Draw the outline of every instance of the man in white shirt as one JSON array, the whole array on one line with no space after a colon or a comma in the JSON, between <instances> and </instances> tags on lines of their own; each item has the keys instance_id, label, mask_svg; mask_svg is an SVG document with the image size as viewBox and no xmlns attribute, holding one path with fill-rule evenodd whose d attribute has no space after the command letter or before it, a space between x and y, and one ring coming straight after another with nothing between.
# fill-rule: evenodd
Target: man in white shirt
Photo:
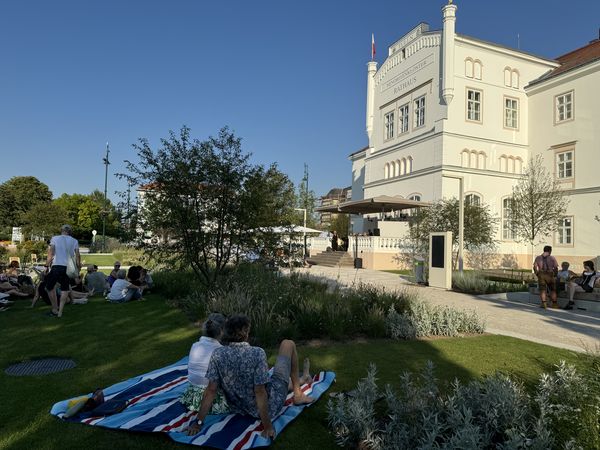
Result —
<instances>
[{"instance_id":1,"label":"man in white shirt","mask_svg":"<svg viewBox=\"0 0 600 450\"><path fill-rule=\"evenodd\" d=\"M52 310L50 314L55 317L61 317L63 312L64 307L69 297L70 286L69 279L67 275L67 267L69 259L75 258L75 263L78 270L81 268L81 264L78 241L71 236L72 230L71 225L63 225L61 228L61 234L57 236L52 237L48 248L47 267L52 267L46 278L46 289L52 305ZM61 294L59 304L57 300L55 286L57 282L60 284Z\"/></svg>"}]
</instances>

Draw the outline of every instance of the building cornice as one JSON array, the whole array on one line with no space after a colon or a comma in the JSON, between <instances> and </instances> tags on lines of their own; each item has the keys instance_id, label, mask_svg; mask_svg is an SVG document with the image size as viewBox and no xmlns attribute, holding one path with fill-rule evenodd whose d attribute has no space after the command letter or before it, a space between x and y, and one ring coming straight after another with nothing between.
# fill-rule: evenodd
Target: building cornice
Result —
<instances>
[{"instance_id":1,"label":"building cornice","mask_svg":"<svg viewBox=\"0 0 600 450\"><path fill-rule=\"evenodd\" d=\"M524 87L527 95L535 94L547 90L576 78L582 77L598 71L600 71L600 60L596 60L582 66L575 67L560 74L547 79L538 81L534 80Z\"/></svg>"},{"instance_id":2,"label":"building cornice","mask_svg":"<svg viewBox=\"0 0 600 450\"><path fill-rule=\"evenodd\" d=\"M469 44L475 46L502 54L523 59L531 62L545 65L550 68L554 68L561 65L555 59L550 59L535 55L505 46L460 34L456 34L455 42Z\"/></svg>"},{"instance_id":3,"label":"building cornice","mask_svg":"<svg viewBox=\"0 0 600 450\"><path fill-rule=\"evenodd\" d=\"M404 149L405 148L434 138L442 134L442 132L435 132L435 126L430 129L425 131L420 134L409 139L384 148L382 148L371 154L366 156L365 161L378 158L379 157L387 155L395 151Z\"/></svg>"}]
</instances>

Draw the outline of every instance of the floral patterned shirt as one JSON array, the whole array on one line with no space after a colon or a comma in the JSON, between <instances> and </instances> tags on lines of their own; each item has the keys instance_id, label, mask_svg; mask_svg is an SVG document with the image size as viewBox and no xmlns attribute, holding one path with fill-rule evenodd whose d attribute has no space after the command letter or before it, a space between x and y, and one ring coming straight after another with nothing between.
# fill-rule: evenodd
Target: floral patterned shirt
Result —
<instances>
[{"instance_id":1,"label":"floral patterned shirt","mask_svg":"<svg viewBox=\"0 0 600 450\"><path fill-rule=\"evenodd\" d=\"M259 412L257 407L254 389L255 385L265 385L269 399L268 404L269 414L272 418L282 407L281 399L274 395L270 395L270 381L266 354L262 348L251 346L246 342L238 342L215 349L211 358L206 376L209 380L215 382L225 395L230 411L259 418Z\"/></svg>"}]
</instances>

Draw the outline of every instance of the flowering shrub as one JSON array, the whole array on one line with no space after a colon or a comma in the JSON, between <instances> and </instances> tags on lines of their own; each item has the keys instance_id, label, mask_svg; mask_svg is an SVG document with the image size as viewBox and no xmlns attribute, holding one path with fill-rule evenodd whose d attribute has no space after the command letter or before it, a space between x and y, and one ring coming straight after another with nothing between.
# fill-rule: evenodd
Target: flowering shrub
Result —
<instances>
[{"instance_id":1,"label":"flowering shrub","mask_svg":"<svg viewBox=\"0 0 600 450\"><path fill-rule=\"evenodd\" d=\"M365 379L361 380L352 395L328 401L328 419L338 444L344 447L376 450L391 449L438 449L449 448L472 449L493 448L500 449L599 448L600 398L598 388L598 374L585 376L577 372L574 367L560 363L554 373L541 375L535 396L529 396L521 384L500 373L465 384L455 381L444 394L434 376L433 364L429 362L417 378L408 372L401 375L397 392L389 385L382 390L376 385L376 369L371 366ZM375 404L380 397L385 397L385 405L376 408Z\"/></svg>"}]
</instances>

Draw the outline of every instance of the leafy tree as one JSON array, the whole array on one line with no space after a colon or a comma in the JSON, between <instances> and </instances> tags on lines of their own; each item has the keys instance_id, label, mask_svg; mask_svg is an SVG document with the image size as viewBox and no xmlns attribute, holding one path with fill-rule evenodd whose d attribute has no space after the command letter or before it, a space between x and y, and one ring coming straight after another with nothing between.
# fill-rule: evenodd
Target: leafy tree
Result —
<instances>
[{"instance_id":1,"label":"leafy tree","mask_svg":"<svg viewBox=\"0 0 600 450\"><path fill-rule=\"evenodd\" d=\"M511 226L518 239L531 245L533 254L534 246L543 238L550 235L559 228L559 220L566 212L569 202L561 188L560 184L546 169L543 164L543 158L539 155L530 159L523 176L513 188L510 206Z\"/></svg>"},{"instance_id":2,"label":"leafy tree","mask_svg":"<svg viewBox=\"0 0 600 450\"><path fill-rule=\"evenodd\" d=\"M126 161L129 174L118 174L130 183L144 187L138 200L138 235L150 253L175 267L180 266L191 268L204 285L212 285L225 267L244 251L258 248L273 239L268 232L260 231L266 227L288 223L293 209L293 187L286 176L272 166L267 169L250 164L250 155L242 151L241 140L225 127L215 136L203 141L191 138L190 129L184 126L177 135L171 131L168 139L161 139L160 149L154 150L145 138L134 144L139 162ZM146 239L148 231L153 234L153 239Z\"/></svg>"},{"instance_id":3,"label":"leafy tree","mask_svg":"<svg viewBox=\"0 0 600 450\"><path fill-rule=\"evenodd\" d=\"M331 222L330 226L328 228L332 230L335 230L340 237L349 235L349 219L348 214L340 214L342 213L336 215Z\"/></svg>"},{"instance_id":4,"label":"leafy tree","mask_svg":"<svg viewBox=\"0 0 600 450\"><path fill-rule=\"evenodd\" d=\"M60 227L64 224L69 222L67 211L60 205L53 202L51 203L40 203L36 204L27 212L23 216L23 229L24 235L28 238L33 238L37 237L45 239L59 233Z\"/></svg>"},{"instance_id":5,"label":"leafy tree","mask_svg":"<svg viewBox=\"0 0 600 450\"><path fill-rule=\"evenodd\" d=\"M52 199L52 193L46 184L43 183L33 176L15 176L0 185L0 226L19 226L23 224L23 214L30 210L36 203L49 203Z\"/></svg>"},{"instance_id":6,"label":"leafy tree","mask_svg":"<svg viewBox=\"0 0 600 450\"><path fill-rule=\"evenodd\" d=\"M459 203L457 198L437 200L430 208L420 208L410 216L409 225L410 229L409 236L416 249L414 254L422 254L428 246L430 232L437 232L452 231L453 248L456 252L455 266L458 259L459 217ZM464 248L468 250L493 245L497 227L498 219L492 215L488 207L484 205L469 204L465 203L464 208Z\"/></svg>"},{"instance_id":7,"label":"leafy tree","mask_svg":"<svg viewBox=\"0 0 600 450\"><path fill-rule=\"evenodd\" d=\"M91 232L94 228L100 233L102 229L102 214L105 208L104 195L100 191L96 190L89 195L81 194L63 194L58 198L53 201L66 211L68 216L68 221L73 227L73 236L79 239L89 239L91 236ZM120 216L114 205L107 198L106 207L107 212L106 229L107 235L112 236L120 236Z\"/></svg>"}]
</instances>

